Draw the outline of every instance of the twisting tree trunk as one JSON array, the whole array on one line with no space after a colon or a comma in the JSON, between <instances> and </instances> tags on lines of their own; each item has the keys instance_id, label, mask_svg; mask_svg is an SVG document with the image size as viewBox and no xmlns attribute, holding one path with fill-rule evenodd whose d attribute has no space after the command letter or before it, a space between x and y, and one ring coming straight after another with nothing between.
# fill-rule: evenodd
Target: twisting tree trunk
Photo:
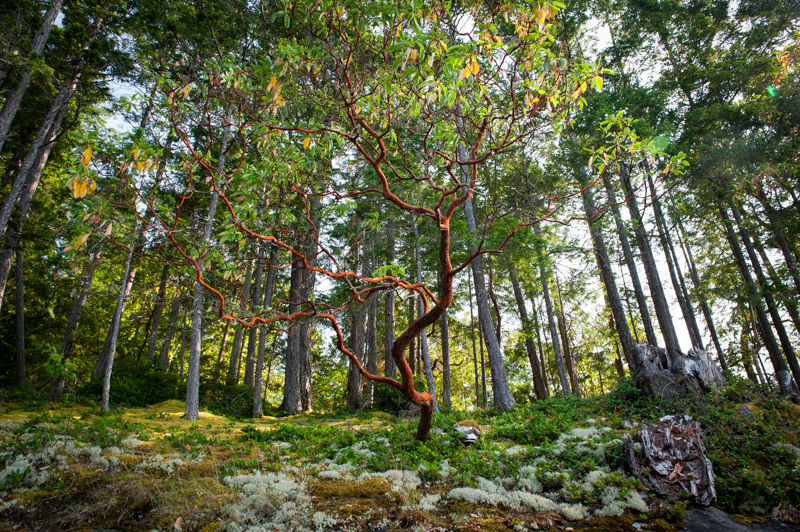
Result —
<instances>
[{"instance_id":1,"label":"twisting tree trunk","mask_svg":"<svg viewBox=\"0 0 800 532\"><path fill-rule=\"evenodd\" d=\"M718 359L724 371L729 372L730 370L725 356L721 347L710 309L705 298L700 290L700 281L688 242L687 243L681 234L685 232L680 221L678 221L679 232L678 233L679 240L684 258L687 263L690 274L709 332L718 355Z\"/></svg>"},{"instance_id":2,"label":"twisting tree trunk","mask_svg":"<svg viewBox=\"0 0 800 532\"><path fill-rule=\"evenodd\" d=\"M634 190L632 186L626 166L623 163L620 167L620 173L628 198L627 203L631 218L634 223L636 237L652 298L654 307L667 352L670 365L678 360L680 349L669 309L659 276L643 219L640 213Z\"/></svg>"},{"instance_id":3,"label":"twisting tree trunk","mask_svg":"<svg viewBox=\"0 0 800 532\"><path fill-rule=\"evenodd\" d=\"M169 277L169 264L164 264L161 274L157 296L154 307L147 356L148 360L154 360L157 345L158 329L165 300L167 282Z\"/></svg>"},{"instance_id":4,"label":"twisting tree trunk","mask_svg":"<svg viewBox=\"0 0 800 532\"><path fill-rule=\"evenodd\" d=\"M16 251L16 309L15 313L16 329L16 378L15 382L16 386L22 388L25 384L26 374L25 351L25 332L24 309L24 281L23 250L20 244Z\"/></svg>"},{"instance_id":5,"label":"twisting tree trunk","mask_svg":"<svg viewBox=\"0 0 800 532\"><path fill-rule=\"evenodd\" d=\"M234 385L239 383L239 374L242 346L242 342L244 330L242 326L237 326L234 338L226 380L226 385ZM248 266L245 275L242 298L240 307L241 311L245 311L248 306L248 300L250 293L253 274L252 261Z\"/></svg>"},{"instance_id":6,"label":"twisting tree trunk","mask_svg":"<svg viewBox=\"0 0 800 532\"><path fill-rule=\"evenodd\" d=\"M184 418L193 421L199 419L199 396L200 360L202 345L203 290L201 282L195 281L192 300L192 319L190 339L190 351L187 378L187 385L186 408ZM230 124L232 119L232 108L229 108L226 113L222 139L220 145L216 169L216 176L211 177L218 183L212 190L205 226L199 242L201 248L208 244L212 235L219 196L218 187L225 188L226 180L224 171L226 155L231 136ZM197 268L202 272L203 265L201 259L197 259Z\"/></svg>"},{"instance_id":7,"label":"twisting tree trunk","mask_svg":"<svg viewBox=\"0 0 800 532\"><path fill-rule=\"evenodd\" d=\"M428 342L427 337L427 333L424 329L420 334L421 348L421 355L424 368L428 391L431 394L433 403L433 412L439 412L435 385L435 381L433 375ZM422 285L422 269L420 253L419 238L416 215L413 215L412 220L414 235L414 249L415 255L417 283ZM421 295L418 298L418 315L422 316L425 312L423 299Z\"/></svg>"},{"instance_id":8,"label":"twisting tree trunk","mask_svg":"<svg viewBox=\"0 0 800 532\"><path fill-rule=\"evenodd\" d=\"M603 173L603 178L605 187L614 217L618 235L622 248L625 261L630 275L633 288L648 343L654 346L658 345L657 337L654 330L649 311L646 298L642 287L634 257L631 248L626 229L623 223L619 207L616 200L615 193L607 173Z\"/></svg>"},{"instance_id":9,"label":"twisting tree trunk","mask_svg":"<svg viewBox=\"0 0 800 532\"><path fill-rule=\"evenodd\" d=\"M72 345L72 338L73 332L77 326L92 286L94 275L98 264L101 251L101 245L98 245L97 249L91 253L83 265L81 273L76 290L76 294L69 312L59 353L62 362L68 360ZM63 377L53 376L51 380L50 393L51 398L58 394L62 393L65 382Z\"/></svg>"},{"instance_id":10,"label":"twisting tree trunk","mask_svg":"<svg viewBox=\"0 0 800 532\"><path fill-rule=\"evenodd\" d=\"M520 285L513 262L508 261L508 270L523 329L525 340L526 351L530 362L535 392L538 399L546 399L547 395L544 383L542 379L542 374L533 340L531 328L523 296Z\"/></svg>"},{"instance_id":11,"label":"twisting tree trunk","mask_svg":"<svg viewBox=\"0 0 800 532\"><path fill-rule=\"evenodd\" d=\"M104 365L105 370L102 391L102 410L107 412L109 408L110 382L113 366L118 335L122 312L130 287L129 277L133 277L131 270L131 264L139 234L138 225L138 218L136 218L134 224L133 233L130 250L127 257L123 273L119 296L117 302L110 332L110 344L107 358Z\"/></svg>"},{"instance_id":12,"label":"twisting tree trunk","mask_svg":"<svg viewBox=\"0 0 800 532\"><path fill-rule=\"evenodd\" d=\"M536 244L542 288L548 320L548 324L551 341L558 371L561 385L564 396L570 395L571 389L567 375L558 335L549 288L549 283L542 241L541 234L538 224L533 226L537 240Z\"/></svg>"},{"instance_id":13,"label":"twisting tree trunk","mask_svg":"<svg viewBox=\"0 0 800 532\"><path fill-rule=\"evenodd\" d=\"M662 248L665 255L672 284L693 346L703 350L704 348L701 336L682 275L677 263L677 259L661 206L654 183L645 161L645 167L647 171L647 179L651 193L657 231Z\"/></svg>"},{"instance_id":14,"label":"twisting tree trunk","mask_svg":"<svg viewBox=\"0 0 800 532\"><path fill-rule=\"evenodd\" d=\"M3 145L8 136L8 132L28 86L34 73L30 67L23 74L15 90L7 93L0 115L0 152L2 152ZM43 18L41 27L34 36L31 45L30 58L35 59L40 56L49 37L53 25L61 9L63 0L53 0L49 9Z\"/></svg>"}]
</instances>

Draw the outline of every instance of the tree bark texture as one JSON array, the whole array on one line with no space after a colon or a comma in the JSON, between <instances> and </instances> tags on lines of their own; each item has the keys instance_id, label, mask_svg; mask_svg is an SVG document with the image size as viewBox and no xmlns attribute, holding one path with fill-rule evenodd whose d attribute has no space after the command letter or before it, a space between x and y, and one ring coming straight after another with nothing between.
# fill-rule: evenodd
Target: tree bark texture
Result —
<instances>
[{"instance_id":1,"label":"tree bark texture","mask_svg":"<svg viewBox=\"0 0 800 532\"><path fill-rule=\"evenodd\" d=\"M253 388L254 384L255 361L257 354L257 346L258 332L259 328L252 327L248 331L247 354L245 360L245 370L243 383ZM250 303L250 312L254 314L262 297L262 280L264 268L264 257L265 251L263 246L259 244L259 249L256 261L255 274L253 282L256 288ZM294 271L294 262L292 269L293 274L291 278L293 283L295 282ZM289 358L289 354L287 350L287 365ZM291 350L291 339L288 346Z\"/></svg>"},{"instance_id":2,"label":"tree bark texture","mask_svg":"<svg viewBox=\"0 0 800 532\"><path fill-rule=\"evenodd\" d=\"M162 346L161 350L159 366L162 371L167 371L171 363L171 346L175 331L176 324L179 317L179 313L181 306L181 294L178 294L175 298L172 303L168 325L168 327Z\"/></svg>"},{"instance_id":3,"label":"tree bark texture","mask_svg":"<svg viewBox=\"0 0 800 532\"><path fill-rule=\"evenodd\" d=\"M258 343L257 357L254 381L253 409L252 413L253 417L259 417L263 415L263 407L262 400L264 389L263 384L263 372L266 341L269 330L264 324L259 328L260 332ZM263 309L271 308L277 274L277 268L274 266L277 261L278 251L276 247L272 246L270 252L267 265L268 269L265 284L263 303Z\"/></svg>"}]
</instances>

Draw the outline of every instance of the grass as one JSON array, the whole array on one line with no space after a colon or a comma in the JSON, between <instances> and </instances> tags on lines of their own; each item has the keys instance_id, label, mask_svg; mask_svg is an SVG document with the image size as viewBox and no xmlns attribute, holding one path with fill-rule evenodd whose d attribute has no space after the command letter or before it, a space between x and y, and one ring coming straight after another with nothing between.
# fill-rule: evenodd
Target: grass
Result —
<instances>
[{"instance_id":1,"label":"grass","mask_svg":"<svg viewBox=\"0 0 800 532\"><path fill-rule=\"evenodd\" d=\"M664 406L644 402L633 387L624 385L609 395L587 399L552 399L527 405L507 414L490 411L444 413L435 417L432 438L424 443L413 440L416 420L398 419L382 412L366 412L355 416L319 414L242 421L204 412L197 423L182 419L183 403L172 399L151 407L122 409L103 416L92 403L40 404L4 402L0 408L0 459L6 471L18 456L32 463L27 468L5 474L0 504L15 501L0 513L0 527L37 527L44 530L176 530L236 530L235 523L246 510L247 494L224 479L273 474L302 486L302 495L278 492L261 511L281 527L291 524L278 518L295 506L296 518L305 528L398 529L409 526L461 530L557 529L568 524L558 511L476 503L447 497L453 487L479 487L481 478L492 480L506 494L533 478L565 504L582 504L591 511L601 507L601 497L607 488L618 489L621 497L633 492L643 493L650 509L645 515L631 511L625 515L651 522L651 529L668 530L678 525L689 500L659 501L638 481L622 474L621 438L638 422L650 423L669 412ZM671 411L691 413L704 429L708 454L715 471L720 506L744 519L781 518L796 521L800 495L800 463L797 455L800 409L764 390L736 380L718 393L669 407ZM452 426L463 420L473 420L485 432L475 445L467 446ZM566 439L563 435L578 428L608 427L590 441ZM601 530L602 518L585 523L585 530ZM424 496L440 495L432 510L423 503ZM72 456L63 449L72 441L78 450ZM621 530L633 530L625 519L617 518ZM417 480L397 477L404 471L418 475ZM591 472L602 472L592 484L585 483ZM50 478L39 484L30 479L46 473ZM740 405L747 405L752 415L743 415ZM319 512L319 527L309 519ZM519 466L528 465L533 473L523 473Z\"/></svg>"}]
</instances>

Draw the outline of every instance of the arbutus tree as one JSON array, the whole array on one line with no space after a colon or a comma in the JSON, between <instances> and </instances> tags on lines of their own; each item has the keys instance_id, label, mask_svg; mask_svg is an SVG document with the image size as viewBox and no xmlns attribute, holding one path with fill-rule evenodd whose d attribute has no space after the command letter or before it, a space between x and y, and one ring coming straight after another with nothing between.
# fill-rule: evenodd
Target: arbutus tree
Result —
<instances>
[{"instance_id":1,"label":"arbutus tree","mask_svg":"<svg viewBox=\"0 0 800 532\"><path fill-rule=\"evenodd\" d=\"M133 211L149 233L162 234L179 258L167 261L174 267L188 269L209 296L216 316L246 327L267 326L287 332L310 319L327 324L333 332L335 345L367 380L392 386L422 410L417 439L428 439L432 421L433 395L416 389L405 349L445 314L453 299L453 279L480 256L500 252L517 233L557 214L560 202L581 192L546 197L536 219L513 220L492 195L490 161L535 144L537 138L555 133L566 121L572 107L583 104L583 93L602 86L599 68L560 59L555 18L562 4L491 6L481 3L455 7L329 1L285 3L272 18L292 29L292 38L278 39L275 47L252 53L252 59L199 59L179 77L164 81L161 105L182 145L178 162L163 179L155 179L138 152L120 162L127 186L135 191L135 200L107 197L109 203ZM361 224L347 224L357 210L373 230L382 223L377 209L363 213L363 206L380 204L396 223L411 225L412 217L431 220L438 233L438 293L394 263L366 270L352 251L363 248L366 236ZM347 344L340 322L350 310L389 290L421 301L421 312L393 341L390 353L400 379L369 372ZM276 293L268 307L245 310L231 302L242 298L241 265L251 263L236 250L249 249L243 242L257 242L256 249L277 249L289 259L267 267L281 269L302 268L327 281L308 295ZM595 159L599 175L615 163L618 152L635 152L642 143L623 133ZM453 230L451 222L469 200L479 221L468 236ZM501 220L508 229L486 246L488 230ZM192 221L180 213L189 209L209 216ZM197 397L198 379L190 379L186 396ZM337 221L351 231L324 232ZM201 239L186 227L205 227ZM196 419L196 410L190 412L187 399L187 418ZM202 207L210 199L218 208ZM195 301L195 315L204 311ZM285 387L296 384L287 375ZM367 169L376 179L364 179ZM598 175L585 186L597 185Z\"/></svg>"}]
</instances>

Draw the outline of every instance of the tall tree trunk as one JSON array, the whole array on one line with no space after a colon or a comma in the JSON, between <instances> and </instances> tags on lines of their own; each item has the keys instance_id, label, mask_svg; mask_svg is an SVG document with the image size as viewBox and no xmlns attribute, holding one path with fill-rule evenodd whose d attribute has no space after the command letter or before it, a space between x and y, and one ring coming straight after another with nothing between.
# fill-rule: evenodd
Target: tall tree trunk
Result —
<instances>
[{"instance_id":1,"label":"tall tree trunk","mask_svg":"<svg viewBox=\"0 0 800 532\"><path fill-rule=\"evenodd\" d=\"M12 91L7 93L0 115L0 153L8 136L8 132L28 86L33 76L33 68L28 68L23 74L16 88ZM53 25L61 9L63 0L53 0L49 9L44 16L41 26L33 38L29 58L35 61L40 56L49 37Z\"/></svg>"},{"instance_id":2,"label":"tall tree trunk","mask_svg":"<svg viewBox=\"0 0 800 532\"><path fill-rule=\"evenodd\" d=\"M179 293L173 300L168 323L168 328L162 345L159 366L162 371L167 372L171 363L171 358L170 354L172 341L174 337L175 329L177 321L179 318L179 313L181 306L181 294Z\"/></svg>"},{"instance_id":3,"label":"tall tree trunk","mask_svg":"<svg viewBox=\"0 0 800 532\"><path fill-rule=\"evenodd\" d=\"M313 411L313 375L312 364L314 320L307 318L300 321L298 331L299 336L298 340L299 354L301 407L302 411ZM314 267L316 263L316 258L318 251L318 245L315 238L321 231L320 213L322 208L320 200L316 195L309 199L309 214L310 220L316 234L307 234L304 249L304 254L310 267ZM311 301L314 296L316 281L316 271L303 267L300 294L303 302ZM377 357L377 339L374 338L374 356ZM375 301L373 301L372 312L376 312ZM375 371L369 370L372 374L376 374L377 367Z\"/></svg>"},{"instance_id":4,"label":"tall tree trunk","mask_svg":"<svg viewBox=\"0 0 800 532\"><path fill-rule=\"evenodd\" d=\"M614 191L607 173L603 173L603 178L605 187L611 207L614 218L626 265L630 275L633 288L648 343L654 346L658 346L657 337L652 323L646 298L642 287L637 268L628 237L617 202Z\"/></svg>"},{"instance_id":5,"label":"tall tree trunk","mask_svg":"<svg viewBox=\"0 0 800 532\"><path fill-rule=\"evenodd\" d=\"M424 329L419 336L421 344L421 355L427 384L427 388L433 399L433 412L439 412L435 384L430 357L430 352L428 342L427 333ZM414 251L415 255L417 283L422 285L422 270L419 241L419 236L416 218L416 215L412 215L412 220L414 235ZM424 302L421 294L418 298L418 315L421 316L425 315Z\"/></svg>"},{"instance_id":6,"label":"tall tree trunk","mask_svg":"<svg viewBox=\"0 0 800 532\"><path fill-rule=\"evenodd\" d=\"M474 377L474 382L476 398L476 408L480 408L484 402L481 399L481 390L479 382L475 331L475 325L473 307L472 287L471 276L470 274L468 277L469 298L470 312L470 325L473 357Z\"/></svg>"},{"instance_id":7,"label":"tall tree trunk","mask_svg":"<svg viewBox=\"0 0 800 532\"><path fill-rule=\"evenodd\" d=\"M636 370L635 346L618 292L610 261L599 221L593 218L598 212L594 202L593 194L591 190L585 168L581 167L579 171L584 207L588 220L595 256L612 313L624 355L631 373L635 374Z\"/></svg>"},{"instance_id":8,"label":"tall tree trunk","mask_svg":"<svg viewBox=\"0 0 800 532\"><path fill-rule=\"evenodd\" d=\"M537 238L537 244L536 244L542 288L545 304L551 341L558 371L563 394L565 396L570 395L571 389L565 366L558 335L549 288L548 272L546 266L541 234L538 224L534 224L534 231Z\"/></svg>"},{"instance_id":9,"label":"tall tree trunk","mask_svg":"<svg viewBox=\"0 0 800 532\"><path fill-rule=\"evenodd\" d=\"M187 313L188 312L184 311L183 322L181 333L181 341L179 351L179 376L180 382L184 382L185 362L185 349L186 341L187 319Z\"/></svg>"},{"instance_id":10,"label":"tall tree trunk","mask_svg":"<svg viewBox=\"0 0 800 532\"><path fill-rule=\"evenodd\" d=\"M24 279L23 256L23 250L20 244L16 251L16 310L15 314L16 328L16 378L15 382L16 386L21 388L25 385L26 375L25 350L25 332L24 309Z\"/></svg>"},{"instance_id":11,"label":"tall tree trunk","mask_svg":"<svg viewBox=\"0 0 800 532\"><path fill-rule=\"evenodd\" d=\"M69 312L67 316L67 323L65 327L64 334L59 352L60 359L63 362L69 359L72 343L72 339L73 333L78 324L93 283L93 278L98 264L101 251L101 244L87 259L84 263L82 269L76 289L76 294ZM65 382L63 377L54 376L51 378L50 395L51 399L56 395L62 393Z\"/></svg>"},{"instance_id":12,"label":"tall tree trunk","mask_svg":"<svg viewBox=\"0 0 800 532\"><path fill-rule=\"evenodd\" d=\"M257 355L257 344L258 334L260 327L251 327L248 331L247 354L245 360L245 371L243 383L248 386L253 387L254 383L255 363ZM265 248L259 243L253 284L255 285L255 292L250 304L250 310L253 314L261 301L263 290L263 284L262 279L265 266L264 261Z\"/></svg>"},{"instance_id":13,"label":"tall tree trunk","mask_svg":"<svg viewBox=\"0 0 800 532\"><path fill-rule=\"evenodd\" d=\"M478 309L478 316L481 332L485 342L491 369L491 376L494 402L496 407L502 411L508 411L514 408L516 404L511 393L506 371L501 347L496 335L496 330L491 316L484 276L482 256L478 255L471 264L475 286L475 293ZM470 196L464 203L464 210L469 234L474 238L477 234L476 223L473 208L472 199ZM466 161L466 155L461 145L459 157ZM478 251L477 243L470 249L474 253ZM462 175L466 173L466 168L462 168Z\"/></svg>"},{"instance_id":14,"label":"tall tree trunk","mask_svg":"<svg viewBox=\"0 0 800 532\"><path fill-rule=\"evenodd\" d=\"M761 189L757 196L764 209L769 221L770 228L781 250L784 260L792 278L794 284L797 297L800 297L800 271L794 258L789 244L785 236L774 208L770 203L765 193Z\"/></svg>"},{"instance_id":15,"label":"tall tree trunk","mask_svg":"<svg viewBox=\"0 0 800 532\"><path fill-rule=\"evenodd\" d=\"M408 353L408 360L412 374L416 376L418 367L417 362L416 349L417 341L413 341L409 344ZM416 300L413 295L408 297L408 325L412 324L415 320L416 306Z\"/></svg>"},{"instance_id":16,"label":"tall tree trunk","mask_svg":"<svg viewBox=\"0 0 800 532\"><path fill-rule=\"evenodd\" d=\"M377 306L378 296L376 292L375 294L370 295L367 304L366 347L366 370L374 375L378 372L377 322ZM371 380L367 382L367 398L366 402L370 407L374 406L374 384Z\"/></svg>"},{"instance_id":17,"label":"tall tree trunk","mask_svg":"<svg viewBox=\"0 0 800 532\"><path fill-rule=\"evenodd\" d=\"M242 342L244 331L243 326L237 326L236 328L226 380L226 385L234 385L239 383L239 371L242 348ZM240 308L243 313L248 307L248 299L250 294L253 274L252 263L249 263L246 271Z\"/></svg>"},{"instance_id":18,"label":"tall tree trunk","mask_svg":"<svg viewBox=\"0 0 800 532\"><path fill-rule=\"evenodd\" d=\"M536 300L532 293L530 293L528 286L525 284L525 292L527 297L531 302L537 341L539 354L539 364L541 371L541 377L545 394L543 398L549 398L549 392L548 377L546 369L545 357L543 349L543 345L541 337L540 328L539 312L536 306Z\"/></svg>"},{"instance_id":19,"label":"tall tree trunk","mask_svg":"<svg viewBox=\"0 0 800 532\"><path fill-rule=\"evenodd\" d=\"M134 277L135 272L131 272L131 264L139 235L138 222L138 217L135 220L130 250L127 257L122 277L120 291L115 310L110 331L109 330L110 340L108 355L104 365L104 377L102 389L102 410L107 412L109 408L110 382L115 354L118 335L122 312L128 295L131 284L130 280Z\"/></svg>"},{"instance_id":20,"label":"tall tree trunk","mask_svg":"<svg viewBox=\"0 0 800 532\"><path fill-rule=\"evenodd\" d=\"M395 290L388 290L385 296L384 319L384 347L385 375L394 379L397 377L397 368L392 355L391 351L395 338ZM395 245L393 219L389 214L386 226L387 249L390 263L394 263L395 257Z\"/></svg>"},{"instance_id":21,"label":"tall tree trunk","mask_svg":"<svg viewBox=\"0 0 800 532\"><path fill-rule=\"evenodd\" d=\"M225 325L223 332L223 336L220 345L219 349L212 379L212 383L215 385L219 382L221 371L224 364L224 360L225 348L227 345L227 341L229 333L230 325L229 320Z\"/></svg>"},{"instance_id":22,"label":"tall tree trunk","mask_svg":"<svg viewBox=\"0 0 800 532\"><path fill-rule=\"evenodd\" d=\"M136 268L132 268L127 273L127 277L123 277L121 292L118 297L117 304L118 312L115 310L101 353L92 375L93 378L98 378L104 371L111 355L112 344L115 344L119 331L123 314L136 276ZM127 257L132 258L134 248L132 248Z\"/></svg>"},{"instance_id":23,"label":"tall tree trunk","mask_svg":"<svg viewBox=\"0 0 800 532\"><path fill-rule=\"evenodd\" d=\"M763 297L767 305L767 308L773 321L773 325L778 334L783 351L795 381L796 385L800 386L800 367L794 349L786 331L784 325L768 283L759 259L754 247L751 234L744 223L738 207L732 204L731 209L738 226L741 238L750 259L751 264L756 274L758 282L762 289Z\"/></svg>"},{"instance_id":24,"label":"tall tree trunk","mask_svg":"<svg viewBox=\"0 0 800 532\"><path fill-rule=\"evenodd\" d=\"M89 32L86 41L82 47L78 60L62 85L38 131L37 135L32 143L0 211L0 239L5 233L13 210L18 201L22 204L21 194L27 186L30 190L29 195L32 197L40 181L41 175L66 112L66 108L73 95L85 64L85 52L98 33L102 18L98 17ZM0 297L5 287L3 284L0 288Z\"/></svg>"},{"instance_id":25,"label":"tall tree trunk","mask_svg":"<svg viewBox=\"0 0 800 532\"><path fill-rule=\"evenodd\" d=\"M47 153L40 151L32 166L26 170L28 177L20 194L14 213L14 219L9 222L17 229L8 232L0 255L0 309L2 306L3 298L15 253L16 248L22 235L23 226L29 212L33 196L38 185L39 179L47 158ZM54 137L67 110L66 106L61 109L59 114L51 125ZM28 156L32 155L29 150Z\"/></svg>"},{"instance_id":26,"label":"tall tree trunk","mask_svg":"<svg viewBox=\"0 0 800 532\"><path fill-rule=\"evenodd\" d=\"M667 352L670 365L679 360L678 354L680 349L673 323L649 241L647 232L638 205L633 187L626 167L623 163L620 167L620 174L628 197L627 204L634 227L641 258L645 271L654 307Z\"/></svg>"},{"instance_id":27,"label":"tall tree trunk","mask_svg":"<svg viewBox=\"0 0 800 532\"><path fill-rule=\"evenodd\" d=\"M501 334L501 319L502 319L500 310L494 290L494 274L491 260L488 261L488 294L492 302L492 306L495 313L496 325L495 332L498 343L502 345Z\"/></svg>"},{"instance_id":28,"label":"tall tree trunk","mask_svg":"<svg viewBox=\"0 0 800 532\"><path fill-rule=\"evenodd\" d=\"M299 414L302 410L301 379L301 365L300 322L297 321L291 325L286 354L283 405L284 411L289 415ZM293 314L301 310L301 304L303 276L303 266L301 258L293 257L291 270L289 314Z\"/></svg>"},{"instance_id":29,"label":"tall tree trunk","mask_svg":"<svg viewBox=\"0 0 800 532\"><path fill-rule=\"evenodd\" d=\"M526 350L531 368L535 392L538 399L542 400L547 398L547 395L544 383L542 379L542 374L533 340L530 321L528 315L518 277L513 262L508 261L508 269L510 278L522 325Z\"/></svg>"},{"instance_id":30,"label":"tall tree trunk","mask_svg":"<svg viewBox=\"0 0 800 532\"><path fill-rule=\"evenodd\" d=\"M679 240L684 258L687 263L688 268L707 326L717 353L719 362L726 373L730 371L720 343L717 332L708 303L700 290L700 281L689 245L681 235L685 232L680 221L678 221L679 232L678 233Z\"/></svg>"},{"instance_id":31,"label":"tall tree trunk","mask_svg":"<svg viewBox=\"0 0 800 532\"><path fill-rule=\"evenodd\" d=\"M263 371L266 340L269 331L267 325L261 325L260 329L254 382L253 409L252 413L253 417L259 417L263 415L263 406L262 402L263 392ZM272 303L278 269L276 265L278 254L278 248L272 245L270 252L267 265L268 269L266 278L263 302L263 308L267 309L272 307Z\"/></svg>"},{"instance_id":32,"label":"tall tree trunk","mask_svg":"<svg viewBox=\"0 0 800 532\"><path fill-rule=\"evenodd\" d=\"M718 203L718 210L722 219L726 237L747 288L748 294L755 307L760 332L776 373L788 371L788 367L781 353L762 303L761 302L761 295L753 280L738 241L733 230L733 224L726 210L722 205ZM791 389L784 388L780 391L785 395L791 394Z\"/></svg>"},{"instance_id":33,"label":"tall tree trunk","mask_svg":"<svg viewBox=\"0 0 800 532\"><path fill-rule=\"evenodd\" d=\"M798 314L798 304L792 294L788 298L786 292L792 292L785 284L775 270L765 250L762 242L757 237L753 237L753 242L757 252L769 276L772 285L778 289L779 293L778 299L783 305L790 316L796 331L800 332L800 314Z\"/></svg>"},{"instance_id":34,"label":"tall tree trunk","mask_svg":"<svg viewBox=\"0 0 800 532\"><path fill-rule=\"evenodd\" d=\"M693 346L704 350L702 339L691 302L688 296L682 274L677 263L677 258L667 226L666 221L657 192L646 162L645 163L648 184L651 192L654 216L658 235L666 260L672 284Z\"/></svg>"},{"instance_id":35,"label":"tall tree trunk","mask_svg":"<svg viewBox=\"0 0 800 532\"><path fill-rule=\"evenodd\" d=\"M568 375L570 379L572 393L578 397L582 397L579 385L575 360L572 350L566 323L566 313L561 294L560 286L557 274L554 271L554 283L556 287L558 300L558 307L556 311L557 325L561 338L564 358Z\"/></svg>"},{"instance_id":36,"label":"tall tree trunk","mask_svg":"<svg viewBox=\"0 0 800 532\"><path fill-rule=\"evenodd\" d=\"M165 300L167 283L169 276L169 264L164 264L161 274L157 296L154 306L152 320L147 356L148 360L152 361L155 356L157 346L158 330Z\"/></svg>"},{"instance_id":37,"label":"tall tree trunk","mask_svg":"<svg viewBox=\"0 0 800 532\"><path fill-rule=\"evenodd\" d=\"M199 281L195 281L192 297L192 317L187 378L187 385L186 406L184 418L191 421L195 421L199 419L200 360L202 347L203 287ZM232 120L232 107L228 107L225 118L225 125L219 151L216 169L216 175L211 178L216 181L217 186L212 188L205 226L199 242L199 249L205 247L211 239L219 196L217 187L224 189L226 185L224 172L226 155L231 137L230 124ZM200 276L203 269L202 259L197 259L198 276Z\"/></svg>"}]
</instances>

